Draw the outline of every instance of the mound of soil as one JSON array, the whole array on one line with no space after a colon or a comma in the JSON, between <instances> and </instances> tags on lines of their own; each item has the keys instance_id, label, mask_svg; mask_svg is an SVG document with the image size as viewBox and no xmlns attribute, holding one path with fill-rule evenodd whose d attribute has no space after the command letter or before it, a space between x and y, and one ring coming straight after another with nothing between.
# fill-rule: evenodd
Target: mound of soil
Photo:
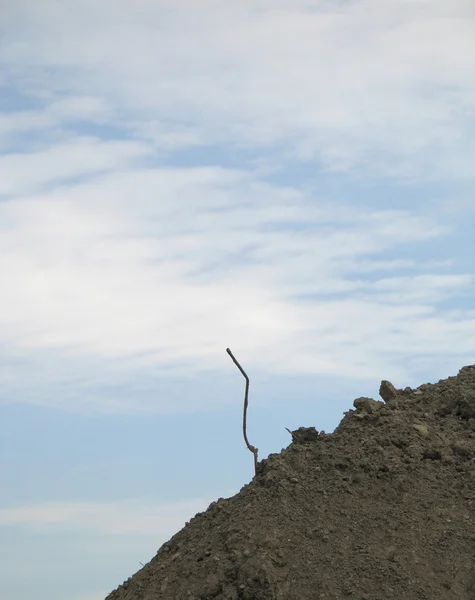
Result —
<instances>
[{"instance_id":1,"label":"mound of soil","mask_svg":"<svg viewBox=\"0 0 475 600\"><path fill-rule=\"evenodd\" d=\"M356 600L475 600L475 369L475 365L462 368L457 377L411 389L397 390L387 381L382 382L380 393L385 402L358 397L333 434L318 433L314 428L302 428L293 432L291 446L259 463L257 476L234 497L214 502L167 542L147 565L111 593L106 600L334 600L348 598Z\"/></svg>"}]
</instances>

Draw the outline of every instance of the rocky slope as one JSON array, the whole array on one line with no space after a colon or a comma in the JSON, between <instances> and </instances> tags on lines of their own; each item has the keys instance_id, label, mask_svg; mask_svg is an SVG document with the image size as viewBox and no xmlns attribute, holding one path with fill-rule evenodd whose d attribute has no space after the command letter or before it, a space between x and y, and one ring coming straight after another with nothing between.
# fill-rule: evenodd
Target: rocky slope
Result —
<instances>
[{"instance_id":1,"label":"rocky slope","mask_svg":"<svg viewBox=\"0 0 475 600\"><path fill-rule=\"evenodd\" d=\"M339 599L370 600L475 600L475 366L463 367L457 376L413 389L396 390L389 382L382 382L380 393L385 402L358 397L333 434L317 433L312 427L295 431L290 447L260 463L258 473L236 496L212 503L206 512L197 515L165 545L147 565L108 596L106 600L274 600Z\"/></svg>"}]
</instances>

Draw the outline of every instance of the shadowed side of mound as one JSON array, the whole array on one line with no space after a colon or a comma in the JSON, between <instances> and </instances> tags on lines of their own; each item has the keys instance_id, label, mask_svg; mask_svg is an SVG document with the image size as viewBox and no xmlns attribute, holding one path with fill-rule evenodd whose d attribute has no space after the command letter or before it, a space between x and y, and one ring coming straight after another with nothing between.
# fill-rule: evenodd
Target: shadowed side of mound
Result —
<instances>
[{"instance_id":1,"label":"shadowed side of mound","mask_svg":"<svg viewBox=\"0 0 475 600\"><path fill-rule=\"evenodd\" d=\"M233 497L212 503L206 512L198 514L162 547L148 564L109 595L106 600L285 600L353 598L371 600L399 598L473 600L475 593L475 366L465 367L454 377L414 389L397 390L388 382L382 382L380 393L385 402L358 397L333 434L318 433L313 427L293 431L291 446L261 462L253 481Z\"/></svg>"}]
</instances>

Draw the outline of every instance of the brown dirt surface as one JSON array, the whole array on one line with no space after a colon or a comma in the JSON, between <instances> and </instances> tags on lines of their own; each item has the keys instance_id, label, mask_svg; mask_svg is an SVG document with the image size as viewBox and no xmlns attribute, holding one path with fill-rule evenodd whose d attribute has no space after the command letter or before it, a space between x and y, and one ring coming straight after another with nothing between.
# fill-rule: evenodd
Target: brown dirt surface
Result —
<instances>
[{"instance_id":1,"label":"brown dirt surface","mask_svg":"<svg viewBox=\"0 0 475 600\"><path fill-rule=\"evenodd\" d=\"M386 402L359 397L332 434L319 433L311 427L295 431L289 447L259 463L257 476L234 497L213 502L205 513L200 513L166 543L146 566L112 592L105 600L334 600L348 598L355 600L475 600L475 365L462 368L458 376L414 389L397 390L388 382L382 382L380 393Z\"/></svg>"}]
</instances>

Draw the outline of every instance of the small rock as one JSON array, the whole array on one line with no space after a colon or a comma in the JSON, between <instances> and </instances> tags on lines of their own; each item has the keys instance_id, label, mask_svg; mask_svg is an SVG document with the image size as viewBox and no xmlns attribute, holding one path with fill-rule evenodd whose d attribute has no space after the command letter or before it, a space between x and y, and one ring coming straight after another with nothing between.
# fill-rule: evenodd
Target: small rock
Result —
<instances>
[{"instance_id":1,"label":"small rock","mask_svg":"<svg viewBox=\"0 0 475 600\"><path fill-rule=\"evenodd\" d=\"M300 481L295 477L291 477L290 479L289 477L289 481L294 484L296 484Z\"/></svg>"},{"instance_id":2,"label":"small rock","mask_svg":"<svg viewBox=\"0 0 475 600\"><path fill-rule=\"evenodd\" d=\"M164 579L160 589L162 593L165 592L168 585L169 579L167 575Z\"/></svg>"},{"instance_id":3,"label":"small rock","mask_svg":"<svg viewBox=\"0 0 475 600\"><path fill-rule=\"evenodd\" d=\"M413 426L412 427L422 435L425 437L428 437L429 435L429 430L427 426L427 425L415 423L411 425Z\"/></svg>"},{"instance_id":4,"label":"small rock","mask_svg":"<svg viewBox=\"0 0 475 600\"><path fill-rule=\"evenodd\" d=\"M441 453L438 451L434 449L426 449L423 453L422 458L424 459L437 460L441 460Z\"/></svg>"},{"instance_id":5,"label":"small rock","mask_svg":"<svg viewBox=\"0 0 475 600\"><path fill-rule=\"evenodd\" d=\"M395 562L396 560L397 549L396 546L389 546L386 551L386 559L392 562Z\"/></svg>"},{"instance_id":6,"label":"small rock","mask_svg":"<svg viewBox=\"0 0 475 600\"><path fill-rule=\"evenodd\" d=\"M394 385L390 382L386 380L383 380L380 385L379 394L385 402L389 402L397 396L397 391Z\"/></svg>"},{"instance_id":7,"label":"small rock","mask_svg":"<svg viewBox=\"0 0 475 600\"><path fill-rule=\"evenodd\" d=\"M313 427L301 427L298 429L293 431L287 430L291 433L292 437L292 441L297 444L302 444L314 441L318 439L319 435L318 431Z\"/></svg>"},{"instance_id":8,"label":"small rock","mask_svg":"<svg viewBox=\"0 0 475 600\"><path fill-rule=\"evenodd\" d=\"M462 442L456 442L451 445L451 446L453 453L459 456L466 458L471 458L473 454L473 451L471 447L466 444Z\"/></svg>"},{"instance_id":9,"label":"small rock","mask_svg":"<svg viewBox=\"0 0 475 600\"><path fill-rule=\"evenodd\" d=\"M462 418L468 420L475 417L475 390L468 390L464 395L462 399L457 404L456 414Z\"/></svg>"},{"instance_id":10,"label":"small rock","mask_svg":"<svg viewBox=\"0 0 475 600\"><path fill-rule=\"evenodd\" d=\"M365 397L361 397L353 400L353 406L358 410L371 414L373 414L381 409L383 405L382 403L371 398Z\"/></svg>"}]
</instances>

